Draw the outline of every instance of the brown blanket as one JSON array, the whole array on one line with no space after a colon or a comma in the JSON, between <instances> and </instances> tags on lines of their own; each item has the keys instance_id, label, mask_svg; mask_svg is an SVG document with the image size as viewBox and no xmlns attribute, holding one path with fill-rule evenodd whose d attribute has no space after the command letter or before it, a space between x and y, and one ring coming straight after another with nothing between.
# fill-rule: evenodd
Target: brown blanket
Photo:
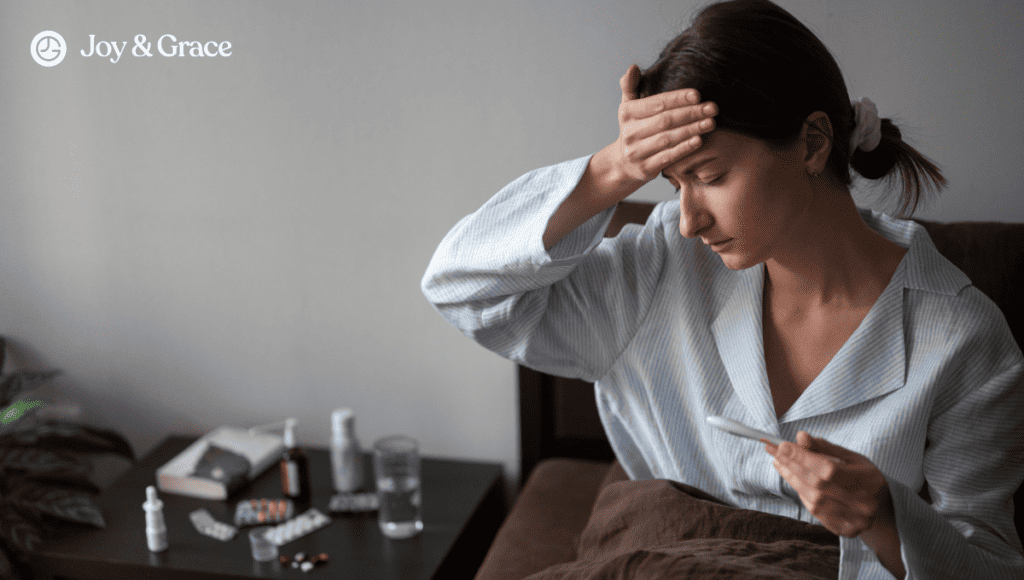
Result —
<instances>
[{"instance_id":1,"label":"brown blanket","mask_svg":"<svg viewBox=\"0 0 1024 580\"><path fill-rule=\"evenodd\" d=\"M530 576L528 580L711 579L744 579L831 580L838 577L839 556L838 537L822 527L775 515L730 507L694 487L664 480L620 481L607 485L600 493L587 526L581 534L577 560L553 566Z\"/></svg>"}]
</instances>

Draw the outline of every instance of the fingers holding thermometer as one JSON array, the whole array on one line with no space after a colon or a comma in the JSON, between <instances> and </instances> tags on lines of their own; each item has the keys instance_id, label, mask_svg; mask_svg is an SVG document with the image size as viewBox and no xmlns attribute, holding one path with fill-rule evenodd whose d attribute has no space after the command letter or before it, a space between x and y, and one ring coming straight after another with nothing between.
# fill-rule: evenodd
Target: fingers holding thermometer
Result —
<instances>
[{"instance_id":1,"label":"fingers holding thermometer","mask_svg":"<svg viewBox=\"0 0 1024 580\"><path fill-rule=\"evenodd\" d=\"M719 416L707 416L707 423L719 429L737 436L773 444L777 446L782 444L785 440L779 437L760 430L754 429L738 421Z\"/></svg>"},{"instance_id":2,"label":"fingers holding thermometer","mask_svg":"<svg viewBox=\"0 0 1024 580\"><path fill-rule=\"evenodd\" d=\"M874 550L885 535L896 536L896 527L891 495L885 475L867 457L802 431L797 434L797 442L780 445L766 444L766 451L774 457L773 466L798 494L802 503L824 526L835 534L850 537L861 536ZM896 560L899 551L897 543Z\"/></svg>"},{"instance_id":3,"label":"fingers holding thermometer","mask_svg":"<svg viewBox=\"0 0 1024 580\"><path fill-rule=\"evenodd\" d=\"M884 475L867 457L802 431L797 434L797 441L793 443L727 418L709 415L708 423L729 433L765 443L765 450L774 457L773 466L798 494L803 506L834 534L852 538L864 535L865 542L875 542L882 533L894 535L896 531L894 510L888 484Z\"/></svg>"},{"instance_id":4,"label":"fingers holding thermometer","mask_svg":"<svg viewBox=\"0 0 1024 580\"><path fill-rule=\"evenodd\" d=\"M711 425L719 429L735 435L767 444L765 450L774 456L781 445L787 441L775 435L752 428L738 421L719 416L708 416L706 420ZM839 462L842 460L837 457L828 456L828 458L835 462Z\"/></svg>"}]
</instances>

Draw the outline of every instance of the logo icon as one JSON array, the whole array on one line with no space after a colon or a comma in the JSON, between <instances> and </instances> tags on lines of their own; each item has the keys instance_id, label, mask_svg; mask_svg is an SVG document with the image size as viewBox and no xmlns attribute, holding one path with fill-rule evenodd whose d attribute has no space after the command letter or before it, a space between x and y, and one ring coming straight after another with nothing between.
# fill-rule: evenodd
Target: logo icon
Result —
<instances>
[{"instance_id":1,"label":"logo icon","mask_svg":"<svg viewBox=\"0 0 1024 580\"><path fill-rule=\"evenodd\" d=\"M64 58L67 52L67 46L65 40L59 33L52 31L43 31L36 35L33 40L31 46L31 53L34 60L43 67L51 67L60 63Z\"/></svg>"}]
</instances>

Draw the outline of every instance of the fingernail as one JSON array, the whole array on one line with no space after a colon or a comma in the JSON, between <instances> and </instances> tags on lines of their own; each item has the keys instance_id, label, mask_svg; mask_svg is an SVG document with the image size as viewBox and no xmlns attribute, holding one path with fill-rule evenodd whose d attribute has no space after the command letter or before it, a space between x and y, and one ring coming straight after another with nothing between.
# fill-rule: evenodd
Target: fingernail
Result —
<instances>
[{"instance_id":1,"label":"fingernail","mask_svg":"<svg viewBox=\"0 0 1024 580\"><path fill-rule=\"evenodd\" d=\"M702 121L701 120L700 125L699 125L701 129L706 130L711 128L714 122L710 119L706 119Z\"/></svg>"},{"instance_id":2,"label":"fingernail","mask_svg":"<svg viewBox=\"0 0 1024 580\"><path fill-rule=\"evenodd\" d=\"M687 99L690 103L694 104L698 102L698 96L696 92L697 91L690 91L687 95Z\"/></svg>"},{"instance_id":3,"label":"fingernail","mask_svg":"<svg viewBox=\"0 0 1024 580\"><path fill-rule=\"evenodd\" d=\"M715 105L712 103L707 103L709 104L705 104L702 110L704 114L709 115L711 115L715 113Z\"/></svg>"}]
</instances>

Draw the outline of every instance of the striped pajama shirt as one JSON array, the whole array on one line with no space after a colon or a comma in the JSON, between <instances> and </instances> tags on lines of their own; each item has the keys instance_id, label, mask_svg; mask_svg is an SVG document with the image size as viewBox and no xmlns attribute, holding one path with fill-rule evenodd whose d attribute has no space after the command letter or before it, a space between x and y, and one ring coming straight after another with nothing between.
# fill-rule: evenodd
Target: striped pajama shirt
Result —
<instances>
[{"instance_id":1,"label":"striped pajama shirt","mask_svg":"<svg viewBox=\"0 0 1024 580\"><path fill-rule=\"evenodd\" d=\"M766 374L761 327L764 264L733 272L707 246L679 234L679 202L659 203L645 225L627 225L615 238L602 238L614 208L593 217L547 251L541 239L552 214L577 185L589 161L589 156L529 172L505 187L477 211L458 222L438 247L421 282L424 295L450 323L485 347L510 360L547 373L594 381L598 411L616 456L632 479L666 478L695 486L734 506L820 523L803 507L795 490L778 474L762 444L717 431L705 422L706 415L723 415L792 441L800 429L868 457L889 480L907 579L1024 579L1024 554L1012 520L1012 495L1024 477L1024 359L999 308L937 251L921 225L861 208L860 215L873 230L908 250L893 277L856 331L786 413L777 419ZM892 578L869 548L858 538L841 538L840 580ZM931 499L930 505L920 495L925 487Z\"/></svg>"}]
</instances>

